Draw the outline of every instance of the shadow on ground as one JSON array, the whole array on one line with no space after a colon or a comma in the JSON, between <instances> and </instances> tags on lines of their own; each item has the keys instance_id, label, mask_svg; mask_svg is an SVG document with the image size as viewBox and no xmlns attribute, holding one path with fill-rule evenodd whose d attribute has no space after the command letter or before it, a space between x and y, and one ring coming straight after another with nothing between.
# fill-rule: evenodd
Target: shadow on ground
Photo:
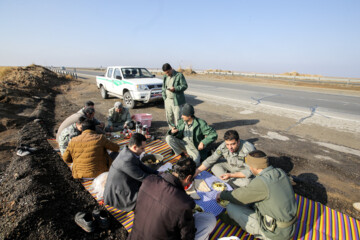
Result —
<instances>
[{"instance_id":1,"label":"shadow on ground","mask_svg":"<svg viewBox=\"0 0 360 240\"><path fill-rule=\"evenodd\" d=\"M258 123L260 121L257 119L251 119L247 120L241 120L225 121L214 123L210 125L212 127L216 129L214 130L228 129L240 126L254 125Z\"/></svg>"}]
</instances>

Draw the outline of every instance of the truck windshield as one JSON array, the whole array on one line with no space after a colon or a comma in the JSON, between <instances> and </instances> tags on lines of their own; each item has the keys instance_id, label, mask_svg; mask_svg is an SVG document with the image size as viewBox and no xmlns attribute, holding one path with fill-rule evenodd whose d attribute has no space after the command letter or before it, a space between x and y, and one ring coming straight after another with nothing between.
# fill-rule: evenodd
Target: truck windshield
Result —
<instances>
[{"instance_id":1,"label":"truck windshield","mask_svg":"<svg viewBox=\"0 0 360 240\"><path fill-rule=\"evenodd\" d=\"M147 69L143 68L122 68L122 73L125 79L140 78L152 78L153 76Z\"/></svg>"}]
</instances>

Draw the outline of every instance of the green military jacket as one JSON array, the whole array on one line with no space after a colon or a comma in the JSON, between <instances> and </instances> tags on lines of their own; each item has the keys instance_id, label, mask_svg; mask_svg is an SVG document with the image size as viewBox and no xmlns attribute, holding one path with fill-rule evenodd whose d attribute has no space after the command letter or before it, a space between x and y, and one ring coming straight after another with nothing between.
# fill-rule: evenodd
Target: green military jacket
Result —
<instances>
[{"instance_id":1,"label":"green military jacket","mask_svg":"<svg viewBox=\"0 0 360 240\"><path fill-rule=\"evenodd\" d=\"M81 131L78 130L76 126L76 123L74 123L72 124L66 128L60 133L59 142L59 148L62 155L65 151L67 147L69 142L72 138L81 134Z\"/></svg>"},{"instance_id":2,"label":"green military jacket","mask_svg":"<svg viewBox=\"0 0 360 240\"><path fill-rule=\"evenodd\" d=\"M197 148L201 141L204 145L204 148L217 139L218 135L215 130L215 129L209 126L204 120L194 117L193 124L192 123L193 129L193 142L195 147ZM180 119L177 126L178 132L174 134L171 133L171 130L167 131L169 135L172 135L180 139L183 139L184 135L185 124L184 120ZM207 151L204 149L200 151L201 159L205 159L207 156Z\"/></svg>"},{"instance_id":3,"label":"green military jacket","mask_svg":"<svg viewBox=\"0 0 360 240\"><path fill-rule=\"evenodd\" d=\"M222 158L226 159L229 165L233 167L235 171L241 171L241 169L245 169L245 156L247 156L249 152L254 151L255 147L250 142L242 140L240 140L240 144L239 148L237 152L231 153L226 146L225 140L218 148L217 148L215 152L202 163L206 168L212 167L220 158ZM247 175L248 171L247 171L243 174ZM246 176L249 177L251 176Z\"/></svg>"},{"instance_id":4,"label":"green military jacket","mask_svg":"<svg viewBox=\"0 0 360 240\"><path fill-rule=\"evenodd\" d=\"M115 111L115 107L114 107L110 109L109 108L109 112L107 120L108 121L108 125L109 127L116 123L123 124L132 122L131 121L131 117L130 112L127 108L123 108L123 109L121 113L119 113Z\"/></svg>"},{"instance_id":5,"label":"green military jacket","mask_svg":"<svg viewBox=\"0 0 360 240\"><path fill-rule=\"evenodd\" d=\"M292 223L290 226L283 228L276 226L276 223L282 222L283 223L289 223L296 218L297 206L293 190L290 182L287 176L283 170L269 166L260 173L245 187L238 188L233 191L223 191L220 196L221 199L227 200L234 204L249 204L254 203L255 210L258 215L259 224L264 235L270 239L279 240L284 240L289 239L294 235L296 222ZM272 231L268 230L265 226L264 220L265 216L269 216L275 220L275 229Z\"/></svg>"},{"instance_id":6,"label":"green military jacket","mask_svg":"<svg viewBox=\"0 0 360 240\"><path fill-rule=\"evenodd\" d=\"M162 96L165 101L167 97L166 94L166 89L169 88L173 87L175 88L174 97L174 104L175 106L179 106L184 104L186 103L185 96L184 92L188 87L187 83L183 74L174 70L173 71L173 76L175 77L173 86L166 86L166 80L168 76L166 75L164 75L163 79L162 92Z\"/></svg>"}]
</instances>

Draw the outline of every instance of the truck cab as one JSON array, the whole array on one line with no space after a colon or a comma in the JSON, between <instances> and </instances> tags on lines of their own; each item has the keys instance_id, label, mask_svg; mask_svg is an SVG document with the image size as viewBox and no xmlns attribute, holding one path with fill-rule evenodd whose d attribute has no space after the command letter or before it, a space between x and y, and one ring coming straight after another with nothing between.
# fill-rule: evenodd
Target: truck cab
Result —
<instances>
[{"instance_id":1,"label":"truck cab","mask_svg":"<svg viewBox=\"0 0 360 240\"><path fill-rule=\"evenodd\" d=\"M162 80L157 78L152 74L145 68L141 67L121 66L112 66L108 67L104 76L96 76L96 82L97 86L100 90L102 98L107 99L109 95L115 96L123 99L125 107L130 108L134 108L137 102L150 103L148 102L161 101L162 99Z\"/></svg>"}]
</instances>

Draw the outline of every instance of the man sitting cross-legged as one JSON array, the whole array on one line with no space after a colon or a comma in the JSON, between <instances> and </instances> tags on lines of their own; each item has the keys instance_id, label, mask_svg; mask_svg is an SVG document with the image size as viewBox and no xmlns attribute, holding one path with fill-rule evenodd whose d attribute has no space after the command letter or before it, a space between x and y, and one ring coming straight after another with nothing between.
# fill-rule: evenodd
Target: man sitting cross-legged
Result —
<instances>
[{"instance_id":1,"label":"man sitting cross-legged","mask_svg":"<svg viewBox=\"0 0 360 240\"><path fill-rule=\"evenodd\" d=\"M245 186L248 184L253 176L249 168L245 163L245 158L249 152L255 150L255 147L249 142L240 139L238 133L234 130L228 130L224 135L224 141L216 150L212 155L205 160L203 162L198 168L196 172L195 176L201 172L211 167L212 172L218 177L225 181L231 180L232 183L238 187Z\"/></svg>"},{"instance_id":2,"label":"man sitting cross-legged","mask_svg":"<svg viewBox=\"0 0 360 240\"><path fill-rule=\"evenodd\" d=\"M145 136L139 133L134 133L130 139L128 146L124 147L111 165L104 191L104 203L125 211L130 211L134 209L139 189L143 180L151 174L157 174L158 172L143 164L140 159L145 150L146 140Z\"/></svg>"},{"instance_id":3,"label":"man sitting cross-legged","mask_svg":"<svg viewBox=\"0 0 360 240\"><path fill-rule=\"evenodd\" d=\"M224 191L217 194L217 201L226 200L230 202L227 206L228 220L234 220L243 229L257 238L273 240L286 240L291 239L295 232L297 207L293 189L286 173L282 170L269 165L267 156L263 151L255 150L248 155L245 159L247 164L250 168L251 172L256 176L246 187L241 187L231 191ZM225 214L222 218L226 218Z\"/></svg>"},{"instance_id":4,"label":"man sitting cross-legged","mask_svg":"<svg viewBox=\"0 0 360 240\"><path fill-rule=\"evenodd\" d=\"M182 115L180 119L176 128L174 127L168 132L168 136L166 137L166 141L173 150L175 154L184 156L185 151L195 162L198 167L200 165L201 159L205 159L207 156L206 146L215 141L218 136L215 130L211 127L203 120L194 116L194 110L193 106L189 104L185 104L182 110Z\"/></svg>"}]
</instances>

